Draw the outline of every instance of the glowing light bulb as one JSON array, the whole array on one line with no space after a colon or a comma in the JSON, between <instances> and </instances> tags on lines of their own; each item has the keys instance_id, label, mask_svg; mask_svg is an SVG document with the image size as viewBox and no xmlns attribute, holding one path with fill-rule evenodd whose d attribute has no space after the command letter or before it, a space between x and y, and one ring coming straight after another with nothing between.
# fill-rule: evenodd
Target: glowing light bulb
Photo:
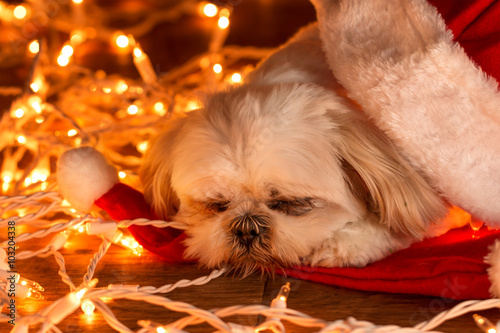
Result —
<instances>
[{"instance_id":1,"label":"glowing light bulb","mask_svg":"<svg viewBox=\"0 0 500 333\"><path fill-rule=\"evenodd\" d=\"M241 82L242 78L240 74L239 73L235 73L231 76L231 80L235 83L237 83Z\"/></svg>"},{"instance_id":2,"label":"glowing light bulb","mask_svg":"<svg viewBox=\"0 0 500 333\"><path fill-rule=\"evenodd\" d=\"M274 299L277 299L281 301L286 302L290 292L290 284L288 281L286 284L282 286L276 298Z\"/></svg>"},{"instance_id":3,"label":"glowing light bulb","mask_svg":"<svg viewBox=\"0 0 500 333\"><path fill-rule=\"evenodd\" d=\"M39 124L44 123L42 122L46 119L42 116L38 116L35 118L35 122Z\"/></svg>"},{"instance_id":4,"label":"glowing light bulb","mask_svg":"<svg viewBox=\"0 0 500 333\"><path fill-rule=\"evenodd\" d=\"M204 5L203 10L204 15L208 17L213 17L217 14L218 10L217 6L211 3L209 3Z\"/></svg>"},{"instance_id":5,"label":"glowing light bulb","mask_svg":"<svg viewBox=\"0 0 500 333\"><path fill-rule=\"evenodd\" d=\"M41 290L39 290L35 288L31 288L30 286L21 284L22 283L14 283L14 289L13 296L16 298L23 299L28 298L38 300L40 300L44 298L40 291Z\"/></svg>"},{"instance_id":6,"label":"glowing light bulb","mask_svg":"<svg viewBox=\"0 0 500 333\"><path fill-rule=\"evenodd\" d=\"M29 287L30 289L37 290L41 292L44 291L44 288L38 283L34 281L30 280L20 277L18 282L22 285L25 286Z\"/></svg>"},{"instance_id":7,"label":"glowing light bulb","mask_svg":"<svg viewBox=\"0 0 500 333\"><path fill-rule=\"evenodd\" d=\"M81 303L81 308L84 313L88 316L92 316L94 314L95 306L88 298Z\"/></svg>"},{"instance_id":8,"label":"glowing light bulb","mask_svg":"<svg viewBox=\"0 0 500 333\"><path fill-rule=\"evenodd\" d=\"M17 138L18 143L23 144L25 144L27 142L26 137L22 136L24 135L19 135Z\"/></svg>"},{"instance_id":9,"label":"glowing light bulb","mask_svg":"<svg viewBox=\"0 0 500 333\"><path fill-rule=\"evenodd\" d=\"M121 170L118 174L118 175L120 179L124 179L126 177L126 173L122 171Z\"/></svg>"},{"instance_id":10,"label":"glowing light bulb","mask_svg":"<svg viewBox=\"0 0 500 333\"><path fill-rule=\"evenodd\" d=\"M75 4L80 4L84 1L82 0L73 0L71 1Z\"/></svg>"},{"instance_id":11,"label":"glowing light bulb","mask_svg":"<svg viewBox=\"0 0 500 333\"><path fill-rule=\"evenodd\" d=\"M139 142L136 147L138 151L144 154L147 150L149 147L149 142L147 141L141 141L143 142Z\"/></svg>"},{"instance_id":12,"label":"glowing light bulb","mask_svg":"<svg viewBox=\"0 0 500 333\"><path fill-rule=\"evenodd\" d=\"M68 65L69 63L69 58L66 56L62 54L57 58L57 62L59 66L64 67Z\"/></svg>"},{"instance_id":13,"label":"glowing light bulb","mask_svg":"<svg viewBox=\"0 0 500 333\"><path fill-rule=\"evenodd\" d=\"M74 51L73 47L69 45L64 45L61 51L61 54L69 58L70 57L73 55Z\"/></svg>"},{"instance_id":14,"label":"glowing light bulb","mask_svg":"<svg viewBox=\"0 0 500 333\"><path fill-rule=\"evenodd\" d=\"M36 39L29 44L28 48L31 53L34 54L38 53L40 48L39 42Z\"/></svg>"},{"instance_id":15,"label":"glowing light bulb","mask_svg":"<svg viewBox=\"0 0 500 333\"><path fill-rule=\"evenodd\" d=\"M45 170L35 169L32 174L32 175L31 179L33 183L35 183L39 181L46 181L49 173L48 170Z\"/></svg>"},{"instance_id":16,"label":"glowing light bulb","mask_svg":"<svg viewBox=\"0 0 500 333\"><path fill-rule=\"evenodd\" d=\"M156 331L158 332L156 333L166 333L167 331L165 328L161 327L157 327Z\"/></svg>"},{"instance_id":17,"label":"glowing light bulb","mask_svg":"<svg viewBox=\"0 0 500 333\"><path fill-rule=\"evenodd\" d=\"M70 129L67 133L68 137L71 137L76 135L77 134L77 130L75 129Z\"/></svg>"},{"instance_id":18,"label":"glowing light bulb","mask_svg":"<svg viewBox=\"0 0 500 333\"><path fill-rule=\"evenodd\" d=\"M143 53L141 49L137 47L135 47L133 51L134 57L138 57L137 58L142 56Z\"/></svg>"},{"instance_id":19,"label":"glowing light bulb","mask_svg":"<svg viewBox=\"0 0 500 333\"><path fill-rule=\"evenodd\" d=\"M40 103L37 101L33 101L31 105L32 105L32 107L35 111L36 113L40 114L42 110L41 107Z\"/></svg>"},{"instance_id":20,"label":"glowing light bulb","mask_svg":"<svg viewBox=\"0 0 500 333\"><path fill-rule=\"evenodd\" d=\"M229 21L228 17L223 16L221 17L220 17L218 21L218 25L220 29L226 29L229 25Z\"/></svg>"},{"instance_id":21,"label":"glowing light bulb","mask_svg":"<svg viewBox=\"0 0 500 333\"><path fill-rule=\"evenodd\" d=\"M188 102L186 107L187 109L187 111L192 111L200 108L200 104L196 101L192 100Z\"/></svg>"},{"instance_id":22,"label":"glowing light bulb","mask_svg":"<svg viewBox=\"0 0 500 333\"><path fill-rule=\"evenodd\" d=\"M81 304L81 300L87 289L85 288L76 292L72 292L68 294L57 302L55 305L50 308L46 314L47 319L51 321L55 325L59 324L62 320L75 311Z\"/></svg>"},{"instance_id":23,"label":"glowing light bulb","mask_svg":"<svg viewBox=\"0 0 500 333\"><path fill-rule=\"evenodd\" d=\"M22 118L24 115L24 110L20 108L16 109L14 112L14 116L17 118Z\"/></svg>"},{"instance_id":24,"label":"glowing light bulb","mask_svg":"<svg viewBox=\"0 0 500 333\"><path fill-rule=\"evenodd\" d=\"M470 222L469 221L470 226L473 230L474 231L479 231L483 225L484 224L483 221L473 218L472 218Z\"/></svg>"},{"instance_id":25,"label":"glowing light bulb","mask_svg":"<svg viewBox=\"0 0 500 333\"><path fill-rule=\"evenodd\" d=\"M130 42L128 37L124 35L120 35L116 38L115 42L117 46L121 48L125 48L129 46Z\"/></svg>"},{"instance_id":26,"label":"glowing light bulb","mask_svg":"<svg viewBox=\"0 0 500 333\"><path fill-rule=\"evenodd\" d=\"M154 108L155 112L161 116L165 115L166 111L165 106L162 102L158 102L154 104Z\"/></svg>"},{"instance_id":27,"label":"glowing light bulb","mask_svg":"<svg viewBox=\"0 0 500 333\"><path fill-rule=\"evenodd\" d=\"M137 106L133 104L128 107L127 112L128 114L133 115L137 114L139 110Z\"/></svg>"},{"instance_id":28,"label":"glowing light bulb","mask_svg":"<svg viewBox=\"0 0 500 333\"><path fill-rule=\"evenodd\" d=\"M493 325L493 323L486 318L478 314L474 314L473 317L474 320L479 328L483 330L486 333L497 333L497 331L495 325Z\"/></svg>"},{"instance_id":29,"label":"glowing light bulb","mask_svg":"<svg viewBox=\"0 0 500 333\"><path fill-rule=\"evenodd\" d=\"M85 32L80 30L75 30L71 32L70 43L75 46L82 44L85 39Z\"/></svg>"},{"instance_id":30,"label":"glowing light bulb","mask_svg":"<svg viewBox=\"0 0 500 333\"><path fill-rule=\"evenodd\" d=\"M228 17L230 16L230 12L229 9L226 8L222 8L220 11L219 16L222 17Z\"/></svg>"},{"instance_id":31,"label":"glowing light bulb","mask_svg":"<svg viewBox=\"0 0 500 333\"><path fill-rule=\"evenodd\" d=\"M123 234L117 241L113 240L116 244L128 249L132 250L132 251L135 255L139 256L142 254L143 248L132 236L124 235Z\"/></svg>"},{"instance_id":32,"label":"glowing light bulb","mask_svg":"<svg viewBox=\"0 0 500 333\"><path fill-rule=\"evenodd\" d=\"M213 71L216 73L221 73L222 71L222 66L219 64L215 64L213 67Z\"/></svg>"},{"instance_id":33,"label":"glowing light bulb","mask_svg":"<svg viewBox=\"0 0 500 333\"><path fill-rule=\"evenodd\" d=\"M35 93L39 91L39 87L37 83L34 82L30 84L30 88L31 88L34 93L35 91Z\"/></svg>"},{"instance_id":34,"label":"glowing light bulb","mask_svg":"<svg viewBox=\"0 0 500 333\"><path fill-rule=\"evenodd\" d=\"M27 12L26 8L22 5L17 5L19 6L16 6L13 12L14 17L18 19L22 19L26 17L27 13Z\"/></svg>"},{"instance_id":35,"label":"glowing light bulb","mask_svg":"<svg viewBox=\"0 0 500 333\"><path fill-rule=\"evenodd\" d=\"M117 84L116 89L117 93L122 94L128 90L128 85L124 82L126 81L120 80Z\"/></svg>"}]
</instances>

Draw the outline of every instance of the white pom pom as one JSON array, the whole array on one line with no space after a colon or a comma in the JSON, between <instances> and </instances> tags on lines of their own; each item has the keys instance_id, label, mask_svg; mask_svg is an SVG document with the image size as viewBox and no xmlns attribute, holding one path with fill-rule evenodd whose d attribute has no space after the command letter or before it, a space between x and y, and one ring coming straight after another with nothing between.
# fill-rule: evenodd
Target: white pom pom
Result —
<instances>
[{"instance_id":1,"label":"white pom pom","mask_svg":"<svg viewBox=\"0 0 500 333\"><path fill-rule=\"evenodd\" d=\"M66 151L59 159L57 170L57 177L59 190L65 199L72 204L73 208L83 211L89 211L95 201L111 189L119 181L116 168L109 163L103 155L92 147L83 147Z\"/></svg>"},{"instance_id":2,"label":"white pom pom","mask_svg":"<svg viewBox=\"0 0 500 333\"><path fill-rule=\"evenodd\" d=\"M497 239L493 245L489 247L490 252L485 258L485 262L491 266L488 270L488 275L491 283L490 292L494 298L495 297L500 298L500 239Z\"/></svg>"}]
</instances>

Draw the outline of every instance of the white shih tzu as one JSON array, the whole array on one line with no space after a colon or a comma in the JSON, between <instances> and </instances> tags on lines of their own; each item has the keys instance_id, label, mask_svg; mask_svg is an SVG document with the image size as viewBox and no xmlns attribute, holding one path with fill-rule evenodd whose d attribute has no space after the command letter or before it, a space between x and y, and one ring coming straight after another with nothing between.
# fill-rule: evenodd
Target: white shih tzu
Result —
<instances>
[{"instance_id":1,"label":"white shih tzu","mask_svg":"<svg viewBox=\"0 0 500 333\"><path fill-rule=\"evenodd\" d=\"M364 266L425 236L428 225L445 217L448 205L396 150L388 139L347 97L331 73L325 59L317 27L313 25L301 31L283 47L269 57L246 79L244 84L209 96L201 109L175 121L152 144L146 155L141 174L146 197L159 216L171 218L188 224L186 254L208 267L219 267L227 264L245 275L256 269L272 271L276 267L295 265L331 266Z\"/></svg>"}]
</instances>

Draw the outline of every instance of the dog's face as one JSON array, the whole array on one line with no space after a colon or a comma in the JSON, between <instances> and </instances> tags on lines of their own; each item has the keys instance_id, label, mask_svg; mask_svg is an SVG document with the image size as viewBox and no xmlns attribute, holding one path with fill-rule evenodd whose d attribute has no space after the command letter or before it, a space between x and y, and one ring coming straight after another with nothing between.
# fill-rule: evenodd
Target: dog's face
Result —
<instances>
[{"instance_id":1,"label":"dog's face","mask_svg":"<svg viewBox=\"0 0 500 333\"><path fill-rule=\"evenodd\" d=\"M187 255L199 259L200 263L209 267L218 267L227 264L246 275L257 268L272 271L275 266L289 266L307 262L307 258L338 232L375 219L388 230L409 234L419 234L426 222L434 217L431 207L421 207L428 204L426 184L398 156L387 141L356 111L343 104L342 100L333 93L313 84L284 84L264 87L244 86L211 96L202 109L195 111L180 119L153 143L147 154L141 171L146 197L160 216L172 218L187 224ZM343 259L344 264L356 264L355 260ZM385 195L392 196L389 203Z\"/></svg>"}]
</instances>

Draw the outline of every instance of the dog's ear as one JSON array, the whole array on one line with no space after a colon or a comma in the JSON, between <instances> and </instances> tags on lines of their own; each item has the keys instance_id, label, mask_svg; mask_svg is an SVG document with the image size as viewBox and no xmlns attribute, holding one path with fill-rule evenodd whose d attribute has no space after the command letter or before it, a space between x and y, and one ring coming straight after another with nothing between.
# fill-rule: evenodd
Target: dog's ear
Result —
<instances>
[{"instance_id":1,"label":"dog's ear","mask_svg":"<svg viewBox=\"0 0 500 333\"><path fill-rule=\"evenodd\" d=\"M176 214L180 205L180 199L172 188L171 180L172 164L174 158L173 153L184 122L184 118L180 118L171 121L165 131L157 137L153 139L148 150L145 155L139 173L144 189L144 195L146 200L152 207L158 217L165 219Z\"/></svg>"},{"instance_id":2,"label":"dog's ear","mask_svg":"<svg viewBox=\"0 0 500 333\"><path fill-rule=\"evenodd\" d=\"M382 131L376 127L359 111L352 111L344 114L336 114L334 121L339 125L340 141L335 143L340 151L340 157L343 161L346 180L351 184L354 193L367 201L368 208L380 216L380 221L396 232L401 232L419 238L423 236L428 225L445 217L447 210L447 204L419 173L401 156Z\"/></svg>"}]
</instances>

